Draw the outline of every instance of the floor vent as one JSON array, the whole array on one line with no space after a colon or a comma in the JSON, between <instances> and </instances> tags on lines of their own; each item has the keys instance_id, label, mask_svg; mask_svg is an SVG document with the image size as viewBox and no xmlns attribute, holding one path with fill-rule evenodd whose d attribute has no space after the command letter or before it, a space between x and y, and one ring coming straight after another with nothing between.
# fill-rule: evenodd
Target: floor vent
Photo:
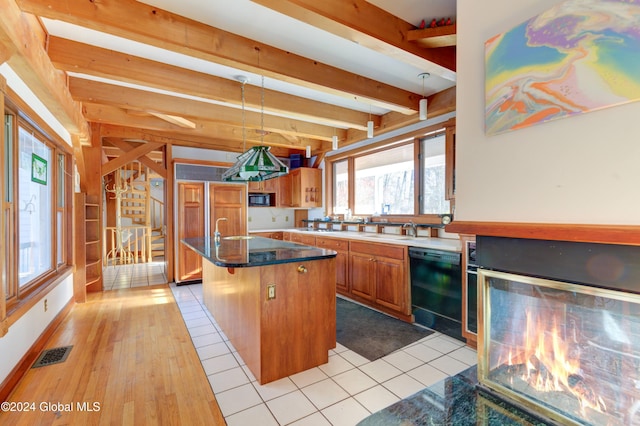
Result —
<instances>
[{"instance_id":1,"label":"floor vent","mask_svg":"<svg viewBox=\"0 0 640 426\"><path fill-rule=\"evenodd\" d=\"M63 362L66 360L71 350L72 346L63 347L48 349L43 351L31 368L36 368Z\"/></svg>"}]
</instances>

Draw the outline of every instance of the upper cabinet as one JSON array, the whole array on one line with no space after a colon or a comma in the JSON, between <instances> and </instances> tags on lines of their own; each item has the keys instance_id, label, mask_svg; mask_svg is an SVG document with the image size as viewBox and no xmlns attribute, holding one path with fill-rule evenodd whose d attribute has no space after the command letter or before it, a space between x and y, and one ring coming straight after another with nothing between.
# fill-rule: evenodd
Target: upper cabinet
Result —
<instances>
[{"instance_id":1,"label":"upper cabinet","mask_svg":"<svg viewBox=\"0 0 640 426\"><path fill-rule=\"evenodd\" d=\"M278 184L277 185L278 178L274 179L271 179L263 181L248 181L248 192L258 192L273 193L277 192L277 188Z\"/></svg>"},{"instance_id":2,"label":"upper cabinet","mask_svg":"<svg viewBox=\"0 0 640 426\"><path fill-rule=\"evenodd\" d=\"M248 192L253 193L271 193L275 200L275 206L283 208L309 208L322 207L322 169L301 167L291 170L287 175L272 179L260 182L248 182Z\"/></svg>"},{"instance_id":3,"label":"upper cabinet","mask_svg":"<svg viewBox=\"0 0 640 426\"><path fill-rule=\"evenodd\" d=\"M291 176L292 175L288 174L275 179L274 179L277 183L278 186L276 196L276 206L284 208L293 206L292 205Z\"/></svg>"},{"instance_id":4,"label":"upper cabinet","mask_svg":"<svg viewBox=\"0 0 640 426\"><path fill-rule=\"evenodd\" d=\"M322 207L322 169L301 167L290 171L292 207L301 208L309 208Z\"/></svg>"}]
</instances>

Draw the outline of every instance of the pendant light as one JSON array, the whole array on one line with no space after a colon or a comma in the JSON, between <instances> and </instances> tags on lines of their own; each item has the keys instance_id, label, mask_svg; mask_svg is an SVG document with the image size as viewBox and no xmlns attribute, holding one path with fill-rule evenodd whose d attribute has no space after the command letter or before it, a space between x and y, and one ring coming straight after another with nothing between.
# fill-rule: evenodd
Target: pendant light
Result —
<instances>
[{"instance_id":1,"label":"pendant light","mask_svg":"<svg viewBox=\"0 0 640 426\"><path fill-rule=\"evenodd\" d=\"M241 76L236 79L242 83L242 118L243 140L243 149L244 153L237 157L237 161L233 166L223 173L222 177L224 181L263 181L288 174L288 168L269 151L270 147L264 145L264 76L262 76L261 93L261 145L253 147L246 152L245 102L245 85L248 80L245 76Z\"/></svg>"},{"instance_id":2,"label":"pendant light","mask_svg":"<svg viewBox=\"0 0 640 426\"><path fill-rule=\"evenodd\" d=\"M374 123L371 119L371 107L370 105L369 121L368 119L367 126L367 138L371 139L372 138L374 137Z\"/></svg>"},{"instance_id":3,"label":"pendant light","mask_svg":"<svg viewBox=\"0 0 640 426\"><path fill-rule=\"evenodd\" d=\"M335 134L332 138L332 150L334 150L334 151L338 149L338 136L336 135Z\"/></svg>"},{"instance_id":4,"label":"pendant light","mask_svg":"<svg viewBox=\"0 0 640 426\"><path fill-rule=\"evenodd\" d=\"M427 119L427 100L425 96L424 80L429 77L430 77L430 73L422 73L417 76L422 79L422 99L420 99L419 104L419 118L422 122L423 121Z\"/></svg>"}]
</instances>

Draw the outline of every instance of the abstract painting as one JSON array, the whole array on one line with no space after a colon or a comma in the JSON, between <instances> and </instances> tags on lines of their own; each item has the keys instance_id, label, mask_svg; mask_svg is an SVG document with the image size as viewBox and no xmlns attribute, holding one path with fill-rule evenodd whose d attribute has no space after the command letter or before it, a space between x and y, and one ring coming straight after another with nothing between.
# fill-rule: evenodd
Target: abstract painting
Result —
<instances>
[{"instance_id":1,"label":"abstract painting","mask_svg":"<svg viewBox=\"0 0 640 426\"><path fill-rule=\"evenodd\" d=\"M570 0L562 2L545 12L504 33L497 35L485 42L485 133L492 135L578 114L635 101L640 99L640 0Z\"/></svg>"}]
</instances>

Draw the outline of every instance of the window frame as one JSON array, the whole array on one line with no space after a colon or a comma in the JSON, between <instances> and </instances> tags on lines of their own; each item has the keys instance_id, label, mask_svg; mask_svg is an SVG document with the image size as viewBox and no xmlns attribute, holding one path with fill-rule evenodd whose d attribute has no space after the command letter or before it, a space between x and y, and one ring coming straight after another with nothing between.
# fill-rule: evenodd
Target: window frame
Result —
<instances>
[{"instance_id":1,"label":"window frame","mask_svg":"<svg viewBox=\"0 0 640 426\"><path fill-rule=\"evenodd\" d=\"M355 210L355 176L354 159L361 156L373 154L395 148L401 145L412 144L414 148L414 214L397 214L385 215L384 218L391 222L412 220L417 223L428 224L441 224L441 214L421 214L422 176L421 178L422 169L420 150L421 140L435 134L445 134L445 198L450 201L450 210L449 214L453 214L455 210L455 195L453 190L455 175L455 119L451 119L444 122L410 133L336 155L325 158L326 175L326 215L332 215L335 203L334 184L334 163L346 160L348 164L348 205L355 216L363 215Z\"/></svg>"},{"instance_id":2,"label":"window frame","mask_svg":"<svg viewBox=\"0 0 640 426\"><path fill-rule=\"evenodd\" d=\"M413 210L414 214L401 214L397 213L385 215L387 217L410 217L417 216L419 210L416 209L416 185L418 184L416 169L419 165L418 155L416 151L416 138L403 141L399 143L395 143L389 146L386 146L366 152L360 153L352 157L353 170L349 169L349 184L350 190L353 186L353 191L349 192L349 207L355 216L370 216L371 214L362 212L357 210L355 204L355 196L357 191L355 178L356 176L356 163L359 158L365 157L382 153L399 148L406 147L413 148L413 182L414 186L413 190L414 194Z\"/></svg>"},{"instance_id":3,"label":"window frame","mask_svg":"<svg viewBox=\"0 0 640 426\"><path fill-rule=\"evenodd\" d=\"M11 184L12 200L7 201L5 182L6 173L4 159L2 165L2 184L1 189L3 213L2 218L7 223L2 242L12 255L0 257L0 267L7 277L8 289L7 295L2 289L0 304L4 303L4 309L8 326L16 321L56 285L72 273L73 265L72 227L73 215L72 203L73 181L71 172L73 165L72 148L64 141L25 103L10 88L3 96L4 103L3 108L4 116L10 116L12 121L11 130L12 157L10 163L12 180ZM47 164L51 169L50 175L51 195L51 215L50 219L51 237L50 251L52 260L49 268L23 286L19 285L18 273L19 269L19 235L15 232L19 227L19 214L16 203L19 198L18 159L19 151L19 127L30 132L51 150L51 161ZM62 200L58 198L59 188L59 155L64 155L65 179ZM62 211L62 227L58 231L58 211ZM62 249L61 259L58 254L58 237L61 237ZM3 119L3 133L6 124ZM5 143L3 135L3 149ZM59 201L63 204L60 208Z\"/></svg>"}]
</instances>

